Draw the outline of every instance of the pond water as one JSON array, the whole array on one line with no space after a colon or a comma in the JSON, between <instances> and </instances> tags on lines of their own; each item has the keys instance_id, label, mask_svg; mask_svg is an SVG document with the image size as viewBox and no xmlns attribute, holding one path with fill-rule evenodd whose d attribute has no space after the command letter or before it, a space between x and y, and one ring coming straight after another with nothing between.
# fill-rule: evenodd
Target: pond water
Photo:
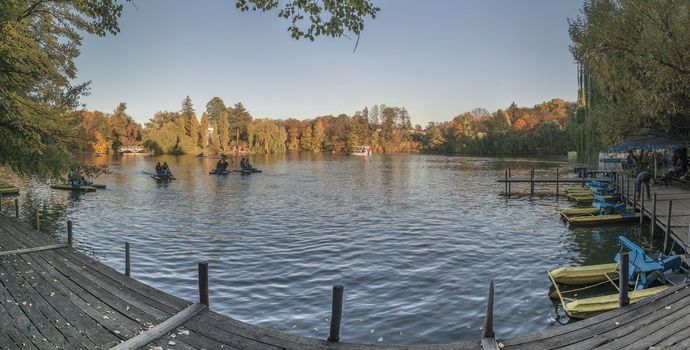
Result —
<instances>
[{"instance_id":1,"label":"pond water","mask_svg":"<svg viewBox=\"0 0 690 350\"><path fill-rule=\"evenodd\" d=\"M197 300L197 262L209 261L211 308L226 315L258 325L323 339L328 335L332 286L341 283L345 288L342 341L397 344L456 342L480 338L489 282L495 280L495 331L502 339L555 326L568 320L559 318L547 294L550 285L545 270L560 266L611 262L618 248L617 237L623 234L647 248L660 243L648 241L647 229L637 225L579 229L570 229L558 218L558 211L573 205L562 197L557 201L554 186L536 186L542 195L503 197L503 185L496 182L508 167L524 174L535 167L537 174L554 174L556 169L573 167L564 158L544 159L490 158L419 155L378 155L362 157L314 153L252 156L252 164L263 170L263 174L215 176L209 175L218 158L197 159L191 156L127 156L95 158L92 162L109 165L112 173L97 179L109 188L83 194L52 190L39 181L13 179L21 187L22 219L31 222L31 205L43 206L45 231L64 237L66 219L74 220L75 244L79 250L122 272L124 264L124 242L131 243L132 277L187 300ZM178 180L159 185L149 175L157 161L167 161ZM527 191L528 185L514 186L513 191ZM6 198L4 210L10 211L11 202Z\"/></svg>"}]
</instances>

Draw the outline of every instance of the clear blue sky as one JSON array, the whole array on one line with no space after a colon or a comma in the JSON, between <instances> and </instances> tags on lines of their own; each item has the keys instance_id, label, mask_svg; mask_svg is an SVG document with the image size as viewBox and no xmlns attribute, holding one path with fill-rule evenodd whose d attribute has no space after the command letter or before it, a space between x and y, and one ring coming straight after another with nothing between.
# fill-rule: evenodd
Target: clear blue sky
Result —
<instances>
[{"instance_id":1,"label":"clear blue sky","mask_svg":"<svg viewBox=\"0 0 690 350\"><path fill-rule=\"evenodd\" d=\"M103 38L86 36L77 64L79 81L91 80L91 95L82 100L88 109L111 112L119 102L127 102L129 114L141 123L160 110L179 110L182 99L187 95L192 98L199 116L212 96L220 96L228 106L241 101L254 117L289 118L305 119L327 114L351 113L364 107L382 103L391 106L406 106L414 124L426 125L429 121L444 121L478 106L493 110L507 107L513 101L522 106L530 106L555 97L572 100L576 97L576 66L568 50L567 19L579 15L582 0L473 0L374 0L382 9L376 19L367 23L357 49L353 54L355 40L344 38L320 38L313 42L292 39L287 31L287 23L272 13L242 13L234 8L234 1L141 0L125 4L120 34Z\"/></svg>"}]
</instances>

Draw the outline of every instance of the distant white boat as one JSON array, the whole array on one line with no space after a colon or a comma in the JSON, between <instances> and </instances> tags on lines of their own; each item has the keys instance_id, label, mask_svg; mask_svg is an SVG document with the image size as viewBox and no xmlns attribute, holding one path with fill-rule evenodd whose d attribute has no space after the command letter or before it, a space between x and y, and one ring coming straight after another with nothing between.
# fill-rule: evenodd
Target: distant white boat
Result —
<instances>
[{"instance_id":1,"label":"distant white boat","mask_svg":"<svg viewBox=\"0 0 690 350\"><path fill-rule=\"evenodd\" d=\"M600 152L599 155L599 162L610 163L617 163L621 162L625 159L626 155L627 154L621 153L614 153L610 154L608 153Z\"/></svg>"},{"instance_id":2,"label":"distant white boat","mask_svg":"<svg viewBox=\"0 0 690 350\"><path fill-rule=\"evenodd\" d=\"M360 156L367 156L371 155L371 151L369 146L355 146L351 154L353 155Z\"/></svg>"}]
</instances>

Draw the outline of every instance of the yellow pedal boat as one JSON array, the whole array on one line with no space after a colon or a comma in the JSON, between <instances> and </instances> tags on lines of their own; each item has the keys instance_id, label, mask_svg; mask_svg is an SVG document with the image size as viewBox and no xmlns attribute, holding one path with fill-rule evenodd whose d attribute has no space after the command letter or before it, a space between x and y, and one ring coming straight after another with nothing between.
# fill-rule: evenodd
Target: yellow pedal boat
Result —
<instances>
[{"instance_id":1,"label":"yellow pedal boat","mask_svg":"<svg viewBox=\"0 0 690 350\"><path fill-rule=\"evenodd\" d=\"M599 213L601 209L593 207L588 207L590 208L574 208L566 209L561 211L560 214L565 220L569 217L574 217L588 215L594 215Z\"/></svg>"},{"instance_id":2,"label":"yellow pedal boat","mask_svg":"<svg viewBox=\"0 0 690 350\"><path fill-rule=\"evenodd\" d=\"M562 306L570 318L581 319L591 317L604 312L616 309L619 307L619 296L617 293L606 295L580 299L568 302L567 302ZM628 294L631 304L659 293L670 287L667 285L654 287L641 290L631 291Z\"/></svg>"},{"instance_id":3,"label":"yellow pedal boat","mask_svg":"<svg viewBox=\"0 0 690 350\"><path fill-rule=\"evenodd\" d=\"M566 285L589 285L609 280L614 280L618 278L618 263L610 263L608 264L604 264L584 266L564 267L558 268L548 271L548 274L553 282Z\"/></svg>"},{"instance_id":4,"label":"yellow pedal boat","mask_svg":"<svg viewBox=\"0 0 690 350\"><path fill-rule=\"evenodd\" d=\"M18 194L19 192L19 188L11 186L7 187L4 187L0 188L0 194Z\"/></svg>"},{"instance_id":5,"label":"yellow pedal boat","mask_svg":"<svg viewBox=\"0 0 690 350\"><path fill-rule=\"evenodd\" d=\"M633 216L632 214L626 215L617 214L603 215L589 215L583 216L567 217L566 220L572 225L594 225L616 223L626 222L638 220L639 222L640 213L635 213Z\"/></svg>"}]
</instances>

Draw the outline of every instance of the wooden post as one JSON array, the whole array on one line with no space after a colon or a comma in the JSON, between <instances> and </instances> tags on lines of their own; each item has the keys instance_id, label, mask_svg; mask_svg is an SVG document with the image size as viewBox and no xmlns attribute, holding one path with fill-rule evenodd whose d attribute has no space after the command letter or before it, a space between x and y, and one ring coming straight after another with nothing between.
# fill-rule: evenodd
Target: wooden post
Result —
<instances>
[{"instance_id":1,"label":"wooden post","mask_svg":"<svg viewBox=\"0 0 690 350\"><path fill-rule=\"evenodd\" d=\"M482 338L494 338L495 334L493 328L493 315L494 293L494 284L493 279L490 283L485 320L482 331Z\"/></svg>"},{"instance_id":2,"label":"wooden post","mask_svg":"<svg viewBox=\"0 0 690 350\"><path fill-rule=\"evenodd\" d=\"M665 254L667 253L668 246L670 238L671 228L671 222L672 206L672 202L673 201L669 200L668 205L667 217L666 224L666 228L665 232L663 250L662 252Z\"/></svg>"},{"instance_id":3,"label":"wooden post","mask_svg":"<svg viewBox=\"0 0 690 350\"><path fill-rule=\"evenodd\" d=\"M650 234L650 240L653 240L656 223L656 216L657 198L657 194L656 191L653 195L653 200L651 217Z\"/></svg>"},{"instance_id":4,"label":"wooden post","mask_svg":"<svg viewBox=\"0 0 690 350\"><path fill-rule=\"evenodd\" d=\"M2 208L3 196L2 192L0 192L0 215L2 212Z\"/></svg>"},{"instance_id":5,"label":"wooden post","mask_svg":"<svg viewBox=\"0 0 690 350\"><path fill-rule=\"evenodd\" d=\"M18 199L16 199L14 200L15 208L15 217L18 218L19 218L19 204Z\"/></svg>"},{"instance_id":6,"label":"wooden post","mask_svg":"<svg viewBox=\"0 0 690 350\"><path fill-rule=\"evenodd\" d=\"M130 277L131 270L130 265L130 247L129 242L125 242L125 275L128 277Z\"/></svg>"},{"instance_id":7,"label":"wooden post","mask_svg":"<svg viewBox=\"0 0 690 350\"><path fill-rule=\"evenodd\" d=\"M559 170L557 167L556 172L556 196L558 199L559 195Z\"/></svg>"},{"instance_id":8,"label":"wooden post","mask_svg":"<svg viewBox=\"0 0 690 350\"><path fill-rule=\"evenodd\" d=\"M332 309L329 337L326 339L330 342L339 342L340 338L340 332L342 316L343 298L343 288L342 284L333 286Z\"/></svg>"},{"instance_id":9,"label":"wooden post","mask_svg":"<svg viewBox=\"0 0 690 350\"><path fill-rule=\"evenodd\" d=\"M628 296L628 261L629 261L628 252L623 252L620 254L619 271L619 307L623 307L629 304L630 300Z\"/></svg>"},{"instance_id":10,"label":"wooden post","mask_svg":"<svg viewBox=\"0 0 690 350\"><path fill-rule=\"evenodd\" d=\"M34 225L36 230L40 230L40 215L39 210L40 209L36 208L34 209L35 219Z\"/></svg>"},{"instance_id":11,"label":"wooden post","mask_svg":"<svg viewBox=\"0 0 690 350\"><path fill-rule=\"evenodd\" d=\"M208 263L204 262L198 264L198 273L199 293L200 303L204 305L209 306L209 300L208 277Z\"/></svg>"},{"instance_id":12,"label":"wooden post","mask_svg":"<svg viewBox=\"0 0 690 350\"><path fill-rule=\"evenodd\" d=\"M68 220L67 223L67 239L68 245L72 246L73 244L73 222L70 220Z\"/></svg>"},{"instance_id":13,"label":"wooden post","mask_svg":"<svg viewBox=\"0 0 690 350\"><path fill-rule=\"evenodd\" d=\"M530 179L531 186L530 189L530 196L533 196L534 194L534 169L531 169L530 176L531 176Z\"/></svg>"},{"instance_id":14,"label":"wooden post","mask_svg":"<svg viewBox=\"0 0 690 350\"><path fill-rule=\"evenodd\" d=\"M645 216L645 211L644 198L641 194L640 199L640 225L644 224L643 223L643 220Z\"/></svg>"},{"instance_id":15,"label":"wooden post","mask_svg":"<svg viewBox=\"0 0 690 350\"><path fill-rule=\"evenodd\" d=\"M508 192L508 171L506 168L505 173L505 193L507 196Z\"/></svg>"},{"instance_id":16,"label":"wooden post","mask_svg":"<svg viewBox=\"0 0 690 350\"><path fill-rule=\"evenodd\" d=\"M630 182L628 177L626 177L626 205L627 205L630 199Z\"/></svg>"},{"instance_id":17,"label":"wooden post","mask_svg":"<svg viewBox=\"0 0 690 350\"><path fill-rule=\"evenodd\" d=\"M582 181L581 183L581 187L584 187L585 185L585 180L587 173L587 169L586 167L582 169L581 174Z\"/></svg>"},{"instance_id":18,"label":"wooden post","mask_svg":"<svg viewBox=\"0 0 690 350\"><path fill-rule=\"evenodd\" d=\"M511 187L512 184L509 181L508 186L508 198L510 198L511 189L512 185ZM509 167L508 172L508 178L509 180L512 176L511 170Z\"/></svg>"},{"instance_id":19,"label":"wooden post","mask_svg":"<svg viewBox=\"0 0 690 350\"><path fill-rule=\"evenodd\" d=\"M637 186L634 186L634 193L632 201L632 206L633 212L634 212L637 206L637 194L638 196Z\"/></svg>"}]
</instances>

